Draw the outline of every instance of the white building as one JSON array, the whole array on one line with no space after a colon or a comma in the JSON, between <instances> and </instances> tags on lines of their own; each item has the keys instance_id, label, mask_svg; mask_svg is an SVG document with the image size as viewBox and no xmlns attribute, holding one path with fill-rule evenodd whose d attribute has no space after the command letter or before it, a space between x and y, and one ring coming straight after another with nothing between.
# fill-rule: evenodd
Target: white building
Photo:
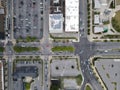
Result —
<instances>
[{"instance_id":1,"label":"white building","mask_svg":"<svg viewBox=\"0 0 120 90\"><path fill-rule=\"evenodd\" d=\"M94 15L94 24L99 24L100 22L100 15Z\"/></svg>"},{"instance_id":2,"label":"white building","mask_svg":"<svg viewBox=\"0 0 120 90\"><path fill-rule=\"evenodd\" d=\"M79 30L79 0L65 0L65 31L68 32L78 32Z\"/></svg>"},{"instance_id":3,"label":"white building","mask_svg":"<svg viewBox=\"0 0 120 90\"><path fill-rule=\"evenodd\" d=\"M94 0L94 8L96 9L100 9L101 7L100 1L98 0Z\"/></svg>"},{"instance_id":4,"label":"white building","mask_svg":"<svg viewBox=\"0 0 120 90\"><path fill-rule=\"evenodd\" d=\"M53 0L54 3L59 3L59 0Z\"/></svg>"},{"instance_id":5,"label":"white building","mask_svg":"<svg viewBox=\"0 0 120 90\"><path fill-rule=\"evenodd\" d=\"M108 1L107 3L108 0L100 0L101 5L105 6L108 5ZM110 0L110 1L111 1L112 0Z\"/></svg>"},{"instance_id":6,"label":"white building","mask_svg":"<svg viewBox=\"0 0 120 90\"><path fill-rule=\"evenodd\" d=\"M62 33L63 31L63 14L49 14L49 32L52 33Z\"/></svg>"},{"instance_id":7,"label":"white building","mask_svg":"<svg viewBox=\"0 0 120 90\"><path fill-rule=\"evenodd\" d=\"M5 8L0 8L0 14L5 14L4 9Z\"/></svg>"},{"instance_id":8,"label":"white building","mask_svg":"<svg viewBox=\"0 0 120 90\"><path fill-rule=\"evenodd\" d=\"M107 0L94 0L94 7L95 9L99 9L103 6L107 6L108 4Z\"/></svg>"},{"instance_id":9,"label":"white building","mask_svg":"<svg viewBox=\"0 0 120 90\"><path fill-rule=\"evenodd\" d=\"M94 26L94 33L100 33L104 31L103 27L96 26L95 28Z\"/></svg>"}]
</instances>

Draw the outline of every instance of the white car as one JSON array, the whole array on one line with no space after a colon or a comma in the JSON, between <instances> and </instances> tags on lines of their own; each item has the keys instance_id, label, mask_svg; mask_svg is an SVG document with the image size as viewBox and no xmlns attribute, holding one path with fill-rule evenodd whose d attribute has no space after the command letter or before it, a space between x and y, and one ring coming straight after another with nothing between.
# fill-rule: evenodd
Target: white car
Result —
<instances>
[{"instance_id":1,"label":"white car","mask_svg":"<svg viewBox=\"0 0 120 90\"><path fill-rule=\"evenodd\" d=\"M108 50L103 51L106 52L108 52Z\"/></svg>"}]
</instances>

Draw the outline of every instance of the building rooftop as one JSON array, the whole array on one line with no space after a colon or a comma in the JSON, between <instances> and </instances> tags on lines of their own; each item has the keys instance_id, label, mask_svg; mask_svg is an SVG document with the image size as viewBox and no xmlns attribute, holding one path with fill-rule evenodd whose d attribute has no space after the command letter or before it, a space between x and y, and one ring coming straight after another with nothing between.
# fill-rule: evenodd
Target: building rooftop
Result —
<instances>
[{"instance_id":1,"label":"building rooftop","mask_svg":"<svg viewBox=\"0 0 120 90\"><path fill-rule=\"evenodd\" d=\"M4 14L5 12L4 13L4 8L0 8L0 14Z\"/></svg>"},{"instance_id":2,"label":"building rooftop","mask_svg":"<svg viewBox=\"0 0 120 90\"><path fill-rule=\"evenodd\" d=\"M65 31L68 32L75 32L79 31L79 0L65 0Z\"/></svg>"},{"instance_id":3,"label":"building rooftop","mask_svg":"<svg viewBox=\"0 0 120 90\"><path fill-rule=\"evenodd\" d=\"M107 5L108 4L108 0L100 0L101 5ZM109 0L109 1L110 1L111 0Z\"/></svg>"},{"instance_id":4,"label":"building rooftop","mask_svg":"<svg viewBox=\"0 0 120 90\"><path fill-rule=\"evenodd\" d=\"M53 0L54 3L59 3L59 0Z\"/></svg>"},{"instance_id":5,"label":"building rooftop","mask_svg":"<svg viewBox=\"0 0 120 90\"><path fill-rule=\"evenodd\" d=\"M99 24L100 22L100 16L98 15L94 15L94 24Z\"/></svg>"},{"instance_id":6,"label":"building rooftop","mask_svg":"<svg viewBox=\"0 0 120 90\"><path fill-rule=\"evenodd\" d=\"M65 79L63 80L64 84L64 90L78 90L79 86L77 84L76 79Z\"/></svg>"},{"instance_id":7,"label":"building rooftop","mask_svg":"<svg viewBox=\"0 0 120 90\"><path fill-rule=\"evenodd\" d=\"M95 4L94 8L96 9L100 9L102 7L100 6L104 6L108 5L108 1L111 1L109 0L94 0L94 4Z\"/></svg>"},{"instance_id":8,"label":"building rooftop","mask_svg":"<svg viewBox=\"0 0 120 90\"><path fill-rule=\"evenodd\" d=\"M100 33L104 31L103 27L97 26L95 27L94 28L94 33Z\"/></svg>"},{"instance_id":9,"label":"building rooftop","mask_svg":"<svg viewBox=\"0 0 120 90\"><path fill-rule=\"evenodd\" d=\"M63 13L64 6L63 1L64 0L50 0L50 12L48 13L53 14L58 14Z\"/></svg>"},{"instance_id":10,"label":"building rooftop","mask_svg":"<svg viewBox=\"0 0 120 90\"><path fill-rule=\"evenodd\" d=\"M49 14L49 29L50 33L62 33L63 31L63 14Z\"/></svg>"},{"instance_id":11,"label":"building rooftop","mask_svg":"<svg viewBox=\"0 0 120 90\"><path fill-rule=\"evenodd\" d=\"M94 8L97 9L101 8L101 5L99 0L94 0Z\"/></svg>"}]
</instances>

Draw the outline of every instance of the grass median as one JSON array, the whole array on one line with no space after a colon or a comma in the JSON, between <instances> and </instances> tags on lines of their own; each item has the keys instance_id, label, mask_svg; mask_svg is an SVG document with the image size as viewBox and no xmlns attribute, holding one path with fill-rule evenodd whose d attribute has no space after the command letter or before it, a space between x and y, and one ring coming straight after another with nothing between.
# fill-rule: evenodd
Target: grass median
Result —
<instances>
[{"instance_id":1,"label":"grass median","mask_svg":"<svg viewBox=\"0 0 120 90\"><path fill-rule=\"evenodd\" d=\"M39 51L39 48L37 47L24 47L18 46L14 46L14 48L13 48L15 52L19 53L22 52L30 52L35 51Z\"/></svg>"},{"instance_id":2,"label":"grass median","mask_svg":"<svg viewBox=\"0 0 120 90\"><path fill-rule=\"evenodd\" d=\"M90 86L88 85L86 85L86 89L84 90L92 90Z\"/></svg>"},{"instance_id":3,"label":"grass median","mask_svg":"<svg viewBox=\"0 0 120 90\"><path fill-rule=\"evenodd\" d=\"M73 39L77 40L77 38L75 37L58 37L52 36L50 33L50 38L55 39L55 40L58 39Z\"/></svg>"},{"instance_id":4,"label":"grass median","mask_svg":"<svg viewBox=\"0 0 120 90\"><path fill-rule=\"evenodd\" d=\"M19 42L33 42L37 41L37 38L35 37L26 36L28 37L24 38L21 37L16 40Z\"/></svg>"},{"instance_id":5,"label":"grass median","mask_svg":"<svg viewBox=\"0 0 120 90\"><path fill-rule=\"evenodd\" d=\"M81 85L82 81L83 81L81 73L80 75L76 76L76 80L78 85Z\"/></svg>"},{"instance_id":6,"label":"grass median","mask_svg":"<svg viewBox=\"0 0 120 90\"><path fill-rule=\"evenodd\" d=\"M54 52L58 52L63 51L63 52L67 51L70 52L74 52L75 50L76 49L72 46L56 46L52 48L53 53Z\"/></svg>"}]
</instances>

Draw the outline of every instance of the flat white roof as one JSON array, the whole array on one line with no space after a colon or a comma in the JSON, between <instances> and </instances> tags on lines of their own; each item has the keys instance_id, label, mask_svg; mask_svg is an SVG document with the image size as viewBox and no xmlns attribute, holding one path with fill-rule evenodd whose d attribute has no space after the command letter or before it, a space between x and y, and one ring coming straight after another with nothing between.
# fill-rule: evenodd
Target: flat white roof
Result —
<instances>
[{"instance_id":1,"label":"flat white roof","mask_svg":"<svg viewBox=\"0 0 120 90\"><path fill-rule=\"evenodd\" d=\"M100 0L101 5L107 5L107 3L108 5L107 0ZM108 0L110 1L112 0Z\"/></svg>"},{"instance_id":2,"label":"flat white roof","mask_svg":"<svg viewBox=\"0 0 120 90\"><path fill-rule=\"evenodd\" d=\"M79 0L65 0L65 31L68 32L75 32L79 31Z\"/></svg>"},{"instance_id":3,"label":"flat white roof","mask_svg":"<svg viewBox=\"0 0 120 90\"><path fill-rule=\"evenodd\" d=\"M4 14L4 8L0 8L0 14Z\"/></svg>"},{"instance_id":4,"label":"flat white roof","mask_svg":"<svg viewBox=\"0 0 120 90\"><path fill-rule=\"evenodd\" d=\"M49 14L49 32L52 33L62 33L63 31L63 14Z\"/></svg>"},{"instance_id":5,"label":"flat white roof","mask_svg":"<svg viewBox=\"0 0 120 90\"><path fill-rule=\"evenodd\" d=\"M101 5L99 0L94 0L94 8L97 9L101 8Z\"/></svg>"},{"instance_id":6,"label":"flat white roof","mask_svg":"<svg viewBox=\"0 0 120 90\"><path fill-rule=\"evenodd\" d=\"M79 86L77 84L76 79L68 79L66 78L62 81L64 81L64 88L69 89L67 90L71 89L69 90L75 90L79 88Z\"/></svg>"},{"instance_id":7,"label":"flat white roof","mask_svg":"<svg viewBox=\"0 0 120 90\"><path fill-rule=\"evenodd\" d=\"M94 24L99 24L100 22L100 15L94 15Z\"/></svg>"},{"instance_id":8,"label":"flat white roof","mask_svg":"<svg viewBox=\"0 0 120 90\"><path fill-rule=\"evenodd\" d=\"M103 6L109 5L108 4L107 0L94 0L95 6L94 7L95 9L99 9Z\"/></svg>"},{"instance_id":9,"label":"flat white roof","mask_svg":"<svg viewBox=\"0 0 120 90\"><path fill-rule=\"evenodd\" d=\"M54 3L59 3L59 0L53 0Z\"/></svg>"},{"instance_id":10,"label":"flat white roof","mask_svg":"<svg viewBox=\"0 0 120 90\"><path fill-rule=\"evenodd\" d=\"M94 26L94 33L99 33L104 31L103 27L96 26L95 28Z\"/></svg>"}]
</instances>

